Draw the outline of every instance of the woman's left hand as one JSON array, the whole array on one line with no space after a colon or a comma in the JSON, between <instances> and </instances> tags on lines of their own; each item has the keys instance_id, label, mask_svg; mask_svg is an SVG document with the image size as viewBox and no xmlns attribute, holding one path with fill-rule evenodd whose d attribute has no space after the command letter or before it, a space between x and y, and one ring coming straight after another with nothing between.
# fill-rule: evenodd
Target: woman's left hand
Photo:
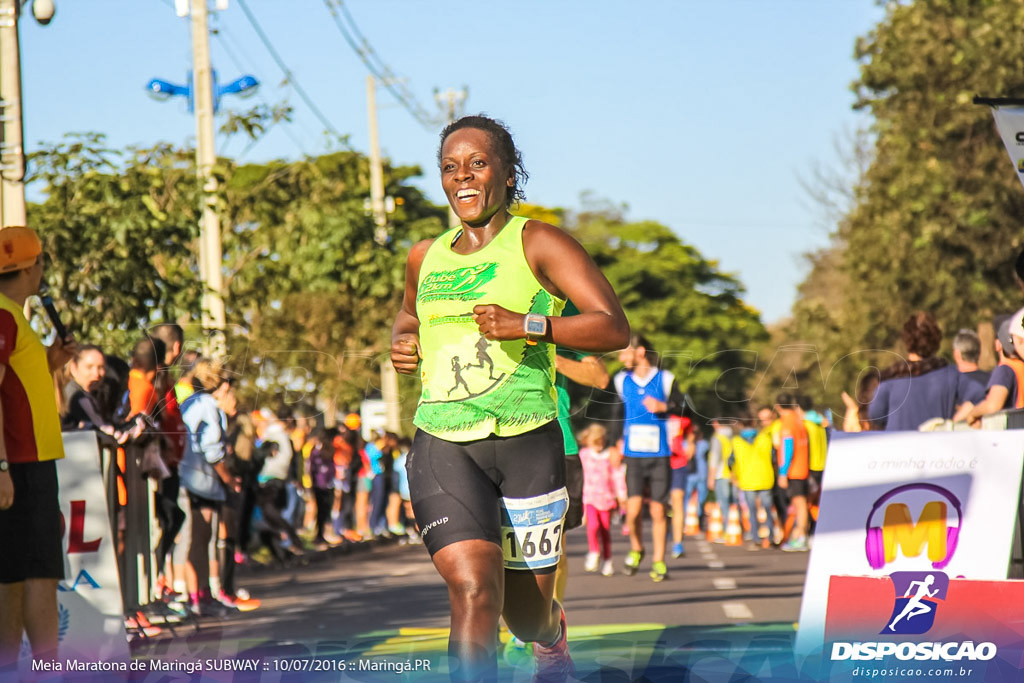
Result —
<instances>
[{"instance_id":1,"label":"woman's left hand","mask_svg":"<svg viewBox=\"0 0 1024 683\"><path fill-rule=\"evenodd\" d=\"M473 310L473 316L481 334L489 340L498 341L521 339L525 337L523 322L525 317L523 314L515 313L497 305L476 305Z\"/></svg>"}]
</instances>

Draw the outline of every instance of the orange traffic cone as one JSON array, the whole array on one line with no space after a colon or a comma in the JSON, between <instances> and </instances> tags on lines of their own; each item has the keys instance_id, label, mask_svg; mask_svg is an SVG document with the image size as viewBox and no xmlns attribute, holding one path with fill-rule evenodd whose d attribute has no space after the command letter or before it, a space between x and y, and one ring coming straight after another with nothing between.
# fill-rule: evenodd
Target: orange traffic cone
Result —
<instances>
[{"instance_id":1,"label":"orange traffic cone","mask_svg":"<svg viewBox=\"0 0 1024 683\"><path fill-rule=\"evenodd\" d=\"M698 502L692 497L686 509L683 534L687 536L695 536L700 534L698 510Z\"/></svg>"},{"instance_id":2,"label":"orange traffic cone","mask_svg":"<svg viewBox=\"0 0 1024 683\"><path fill-rule=\"evenodd\" d=\"M742 537L743 531L741 526L739 508L735 505L731 505L729 509L727 525L725 531L725 544L731 546L737 546L742 545Z\"/></svg>"},{"instance_id":3,"label":"orange traffic cone","mask_svg":"<svg viewBox=\"0 0 1024 683\"><path fill-rule=\"evenodd\" d=\"M759 525L758 530L758 536L762 539L767 538L769 534L767 523L768 517L767 511L762 507L758 507L757 512L757 517Z\"/></svg>"},{"instance_id":4,"label":"orange traffic cone","mask_svg":"<svg viewBox=\"0 0 1024 683\"><path fill-rule=\"evenodd\" d=\"M709 520L707 526L707 542L717 542L721 540L723 536L723 526L720 506L716 504L711 506Z\"/></svg>"}]
</instances>

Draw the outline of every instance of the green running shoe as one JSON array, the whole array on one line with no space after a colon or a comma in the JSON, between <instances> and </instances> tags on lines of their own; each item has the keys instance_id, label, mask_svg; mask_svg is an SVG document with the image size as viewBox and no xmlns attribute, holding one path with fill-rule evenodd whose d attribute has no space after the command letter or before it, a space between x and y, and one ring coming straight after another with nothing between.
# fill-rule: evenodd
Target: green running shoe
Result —
<instances>
[{"instance_id":1,"label":"green running shoe","mask_svg":"<svg viewBox=\"0 0 1024 683\"><path fill-rule=\"evenodd\" d=\"M627 576L631 576L635 575L644 556L644 552L631 550L627 555L624 562L624 572Z\"/></svg>"},{"instance_id":2,"label":"green running shoe","mask_svg":"<svg viewBox=\"0 0 1024 683\"><path fill-rule=\"evenodd\" d=\"M520 640L513 635L505 645L503 652L503 658L506 664L514 668L518 668L533 663L533 659L532 644Z\"/></svg>"},{"instance_id":3,"label":"green running shoe","mask_svg":"<svg viewBox=\"0 0 1024 683\"><path fill-rule=\"evenodd\" d=\"M649 575L654 582L660 582L667 578L667 568L665 562L654 562L651 571Z\"/></svg>"}]
</instances>

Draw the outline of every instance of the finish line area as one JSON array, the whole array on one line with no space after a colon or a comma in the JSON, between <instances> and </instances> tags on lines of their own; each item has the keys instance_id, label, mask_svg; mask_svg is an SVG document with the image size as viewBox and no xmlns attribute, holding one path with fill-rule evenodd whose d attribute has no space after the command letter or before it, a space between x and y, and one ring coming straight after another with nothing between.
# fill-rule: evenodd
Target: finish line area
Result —
<instances>
[{"instance_id":1,"label":"finish line area","mask_svg":"<svg viewBox=\"0 0 1024 683\"><path fill-rule=\"evenodd\" d=\"M166 642L135 659L143 670L203 674L204 680L256 680L330 680L377 680L386 673L389 680L450 681L447 651L448 628L403 628L362 633L344 641L326 640L311 642L271 642L249 639L234 641L219 639L215 633ZM669 626L643 623L568 626L568 637L579 680L675 680L686 671L716 680L737 674L757 677L753 680L793 680L796 674L791 650L795 631L792 622L725 626ZM534 668L530 654L519 651L516 658L498 657L498 675L500 680L529 681ZM510 640L508 630L502 628L499 637L503 647Z\"/></svg>"}]
</instances>

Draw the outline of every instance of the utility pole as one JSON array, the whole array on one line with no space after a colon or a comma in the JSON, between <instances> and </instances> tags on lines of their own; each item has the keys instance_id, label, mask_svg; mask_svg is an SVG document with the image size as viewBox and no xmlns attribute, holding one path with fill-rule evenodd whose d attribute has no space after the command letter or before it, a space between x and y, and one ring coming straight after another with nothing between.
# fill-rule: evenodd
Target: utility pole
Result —
<instances>
[{"instance_id":1,"label":"utility pole","mask_svg":"<svg viewBox=\"0 0 1024 683\"><path fill-rule=\"evenodd\" d=\"M368 75L366 83L367 106L369 133L370 157L370 169L371 211L376 225L374 238L377 243L383 245L387 243L387 221L384 190L383 169L380 151L376 97L376 81L373 75Z\"/></svg>"},{"instance_id":2,"label":"utility pole","mask_svg":"<svg viewBox=\"0 0 1024 683\"><path fill-rule=\"evenodd\" d=\"M222 250L219 218L216 208L218 183L212 172L216 157L214 122L213 78L210 59L207 0L191 0L191 25L193 56L193 91L197 136L196 151L197 171L203 194L199 250L199 271L203 286L202 307L202 324L204 332L209 335L205 343L205 352L216 359L222 357L226 351L222 266Z\"/></svg>"},{"instance_id":3,"label":"utility pole","mask_svg":"<svg viewBox=\"0 0 1024 683\"><path fill-rule=\"evenodd\" d=\"M375 240L378 244L385 245L388 239L387 219L385 203L383 168L380 151L376 97L376 81L373 75L368 75L366 85L368 124L369 128L371 209L375 224ZM388 358L384 358L380 364L381 391L386 410L386 423L389 431L399 433L401 426L398 381L397 373Z\"/></svg>"},{"instance_id":4,"label":"utility pole","mask_svg":"<svg viewBox=\"0 0 1024 683\"><path fill-rule=\"evenodd\" d=\"M0 227L23 226L27 224L24 186L25 164L23 141L23 124L21 96L21 77L18 26L19 0L0 0L0 173L2 177L0 183Z\"/></svg>"},{"instance_id":5,"label":"utility pole","mask_svg":"<svg viewBox=\"0 0 1024 683\"><path fill-rule=\"evenodd\" d=\"M464 103L468 95L468 89L464 87L457 91L450 88L443 92L434 90L435 100L444 113L444 117L447 125L451 124L456 120L461 117ZM453 208L449 205L449 221L451 226L455 226L459 223L459 219Z\"/></svg>"}]
</instances>

